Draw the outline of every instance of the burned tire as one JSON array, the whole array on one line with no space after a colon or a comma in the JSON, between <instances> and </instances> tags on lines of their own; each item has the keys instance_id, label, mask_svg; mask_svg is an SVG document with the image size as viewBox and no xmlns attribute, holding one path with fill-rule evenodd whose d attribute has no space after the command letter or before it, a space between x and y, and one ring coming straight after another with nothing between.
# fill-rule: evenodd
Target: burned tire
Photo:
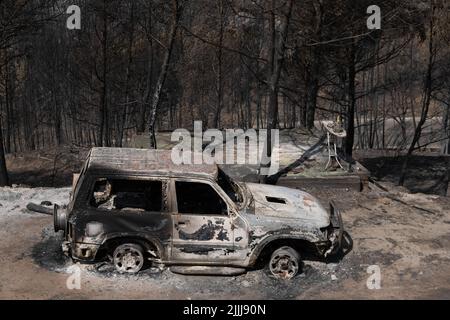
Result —
<instances>
[{"instance_id":1,"label":"burned tire","mask_svg":"<svg viewBox=\"0 0 450 320\"><path fill-rule=\"evenodd\" d=\"M269 263L268 267L271 275L276 278L286 280L291 279L297 275L300 269L301 264L301 260L300 256L298 252L292 248L287 246L283 246L272 253Z\"/></svg>"},{"instance_id":2,"label":"burned tire","mask_svg":"<svg viewBox=\"0 0 450 320\"><path fill-rule=\"evenodd\" d=\"M131 243L120 244L114 251L113 256L113 262L115 267L118 272L123 273L135 273L139 272L142 268L144 264L144 252L143 247L137 244Z\"/></svg>"}]
</instances>

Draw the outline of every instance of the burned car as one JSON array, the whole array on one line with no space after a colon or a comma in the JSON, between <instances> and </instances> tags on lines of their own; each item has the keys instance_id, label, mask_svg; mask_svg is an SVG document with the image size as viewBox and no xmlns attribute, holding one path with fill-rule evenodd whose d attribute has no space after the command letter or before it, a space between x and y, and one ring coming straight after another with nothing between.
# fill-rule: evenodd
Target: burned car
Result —
<instances>
[{"instance_id":1,"label":"burned car","mask_svg":"<svg viewBox=\"0 0 450 320\"><path fill-rule=\"evenodd\" d=\"M109 258L119 272L136 273L147 265L166 265L176 272L198 274L237 274L264 262L273 276L288 279L294 277L301 269L302 257L313 254L320 257L326 257L337 252L342 243L343 225L339 210L331 203L328 211L314 197L303 191L277 186L234 181L216 165L175 165L171 160L171 151L122 148L93 148L90 152L80 174L75 176L69 205L65 208L54 207L54 230L64 232L63 251L77 262L93 262Z\"/></svg>"}]
</instances>

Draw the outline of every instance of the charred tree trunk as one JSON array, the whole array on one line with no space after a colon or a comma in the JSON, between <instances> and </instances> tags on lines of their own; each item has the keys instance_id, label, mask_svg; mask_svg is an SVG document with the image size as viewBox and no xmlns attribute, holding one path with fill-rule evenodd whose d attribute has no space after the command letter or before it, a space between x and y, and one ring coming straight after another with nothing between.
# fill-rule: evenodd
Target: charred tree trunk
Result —
<instances>
[{"instance_id":1,"label":"charred tree trunk","mask_svg":"<svg viewBox=\"0 0 450 320\"><path fill-rule=\"evenodd\" d=\"M319 86L317 75L316 73L318 68L315 66L314 70L310 76L309 80L307 82L306 99L305 118L306 116L305 123L307 129L311 129L314 127L315 113L316 106L317 102L317 98Z\"/></svg>"},{"instance_id":2,"label":"charred tree trunk","mask_svg":"<svg viewBox=\"0 0 450 320\"><path fill-rule=\"evenodd\" d=\"M355 118L356 95L355 80L356 75L355 56L355 46L356 45L352 44L350 50L348 66L348 86L347 90L348 100L347 115L346 113L347 121L346 126L347 136L345 139L345 153L348 158L352 158L353 144L354 146Z\"/></svg>"},{"instance_id":3,"label":"charred tree trunk","mask_svg":"<svg viewBox=\"0 0 450 320\"><path fill-rule=\"evenodd\" d=\"M431 99L433 91L433 71L435 59L434 36L434 17L435 7L432 0L430 1L432 8L431 15L429 23L429 35L428 58L427 70L424 82L424 93L422 101L422 105L421 116L419 121L416 126L413 138L403 161L400 173L398 184L403 187L406 176L406 172L409 161L417 143L418 143L422 133L422 129L424 124L427 119L429 107L430 107Z\"/></svg>"},{"instance_id":4,"label":"charred tree trunk","mask_svg":"<svg viewBox=\"0 0 450 320\"><path fill-rule=\"evenodd\" d=\"M278 96L280 75L285 53L285 45L293 4L293 0L289 0L287 3L287 9L282 23L280 27L278 39L277 38L275 11L276 1L272 0L272 6L270 16L270 32L271 36L270 45L269 64L268 87L269 102L267 120L267 136L265 146L264 154L269 159L268 163L262 164L261 167L268 169L271 165L270 161L272 154L272 137L271 130L277 128L278 118ZM261 177L263 182L266 183L268 175L264 173Z\"/></svg>"},{"instance_id":5,"label":"charred tree trunk","mask_svg":"<svg viewBox=\"0 0 450 320\"><path fill-rule=\"evenodd\" d=\"M3 134L1 124L1 120L0 122L0 187L4 186L8 186L10 185L9 178L6 165L5 155L3 141Z\"/></svg>"},{"instance_id":6,"label":"charred tree trunk","mask_svg":"<svg viewBox=\"0 0 450 320\"><path fill-rule=\"evenodd\" d=\"M133 60L133 52L134 30L134 22L135 2L131 3L129 22L130 24L129 31L128 44L127 51L128 51L126 72L125 89L125 105L123 106L121 123L119 123L118 130L117 140L116 144L122 148L124 133L128 118L128 114L130 107L130 88L131 72L131 68Z\"/></svg>"},{"instance_id":7,"label":"charred tree trunk","mask_svg":"<svg viewBox=\"0 0 450 320\"><path fill-rule=\"evenodd\" d=\"M177 32L182 11L182 6L180 5L178 0L172 0L174 14L172 22L170 29L169 37L169 41L164 57L161 70L159 76L155 89L153 96L152 104L150 112L149 126L150 142L150 149L156 149L157 147L156 143L155 126L157 111L160 105L160 97L163 86L164 86L173 50L175 39Z\"/></svg>"},{"instance_id":8,"label":"charred tree trunk","mask_svg":"<svg viewBox=\"0 0 450 320\"><path fill-rule=\"evenodd\" d=\"M224 9L223 0L218 0L219 10L220 22L219 39L219 46L217 50L218 69L217 74L217 85L216 83L217 89L217 108L214 117L214 127L217 128L219 127L220 117L223 107L223 62L222 64L223 56L223 49L224 27Z\"/></svg>"},{"instance_id":9,"label":"charred tree trunk","mask_svg":"<svg viewBox=\"0 0 450 320\"><path fill-rule=\"evenodd\" d=\"M153 47L153 39L151 35L153 31L153 21L152 17L153 11L151 4L149 1L148 18L148 26L147 39L149 44L148 47L148 67L146 81L146 88L143 97L143 101L140 105L140 113L137 117L137 132L142 134L145 130L147 113L147 106L150 104L152 87L153 87L154 56Z\"/></svg>"},{"instance_id":10,"label":"charred tree trunk","mask_svg":"<svg viewBox=\"0 0 450 320\"><path fill-rule=\"evenodd\" d=\"M320 46L314 46L310 49L311 59L311 67L309 71L309 81L305 84L307 85L306 94L306 116L305 120L306 128L310 129L314 128L315 113L319 88L319 73L322 61L321 56L321 50ZM319 43L322 39L323 11L323 5L322 0L312 2L315 14L314 25L314 33Z\"/></svg>"},{"instance_id":11,"label":"charred tree trunk","mask_svg":"<svg viewBox=\"0 0 450 320\"><path fill-rule=\"evenodd\" d=\"M260 128L261 114L262 110L261 109L262 99L261 88L258 80L257 85L256 92L257 96L256 115L256 123L257 129L259 132Z\"/></svg>"},{"instance_id":12,"label":"charred tree trunk","mask_svg":"<svg viewBox=\"0 0 450 320\"><path fill-rule=\"evenodd\" d=\"M108 99L107 101L108 89L107 85L109 80L107 79L108 73L107 69L108 61L107 55L108 53L108 31L106 5L106 0L103 0L103 17L102 44L102 77L101 81L102 83L100 103L100 112L99 141L102 146L110 146L109 137L109 128L108 105Z\"/></svg>"},{"instance_id":13,"label":"charred tree trunk","mask_svg":"<svg viewBox=\"0 0 450 320\"><path fill-rule=\"evenodd\" d=\"M446 138L443 142L442 149L442 153L445 154L450 154L450 102L446 104L445 109L446 107L445 114L443 124L443 130L446 137Z\"/></svg>"},{"instance_id":14,"label":"charred tree trunk","mask_svg":"<svg viewBox=\"0 0 450 320\"><path fill-rule=\"evenodd\" d=\"M5 60L5 118L5 123L6 127L5 130L5 138L4 153L11 153L12 124L11 126L11 112L13 100L14 92L14 78L11 77L11 74L8 55L8 51L6 49Z\"/></svg>"}]
</instances>

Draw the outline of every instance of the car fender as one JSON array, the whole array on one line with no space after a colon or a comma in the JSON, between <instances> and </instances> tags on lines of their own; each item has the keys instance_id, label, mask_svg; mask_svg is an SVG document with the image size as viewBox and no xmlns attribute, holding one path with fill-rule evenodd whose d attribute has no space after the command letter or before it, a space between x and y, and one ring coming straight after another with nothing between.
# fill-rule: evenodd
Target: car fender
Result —
<instances>
[{"instance_id":1,"label":"car fender","mask_svg":"<svg viewBox=\"0 0 450 320\"><path fill-rule=\"evenodd\" d=\"M249 259L249 266L254 265L260 255L267 246L271 243L278 240L301 240L310 242L312 244L321 240L318 236L311 232L306 232L301 234L285 234L271 235L266 237L259 241L251 252ZM250 242L250 247L252 245Z\"/></svg>"},{"instance_id":2,"label":"car fender","mask_svg":"<svg viewBox=\"0 0 450 320\"><path fill-rule=\"evenodd\" d=\"M101 246L105 245L106 243L107 242L115 239L126 238L130 238L140 240L138 239L148 242L152 243L156 247L159 254L160 258L165 260L167 257L167 253L165 249L164 251L164 247L169 247L169 244L164 244L157 238L150 235L146 233L138 232L113 232L115 233L110 233L105 236L101 244Z\"/></svg>"}]
</instances>

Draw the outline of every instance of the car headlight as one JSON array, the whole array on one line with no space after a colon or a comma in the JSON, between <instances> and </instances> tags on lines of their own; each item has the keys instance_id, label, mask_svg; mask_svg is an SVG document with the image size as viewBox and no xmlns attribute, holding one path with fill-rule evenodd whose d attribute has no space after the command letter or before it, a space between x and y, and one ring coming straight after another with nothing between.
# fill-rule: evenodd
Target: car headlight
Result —
<instances>
[{"instance_id":1,"label":"car headlight","mask_svg":"<svg viewBox=\"0 0 450 320\"><path fill-rule=\"evenodd\" d=\"M86 236L91 237L95 237L99 235L103 232L103 224L99 222L93 221L88 223L87 223L85 228Z\"/></svg>"}]
</instances>

